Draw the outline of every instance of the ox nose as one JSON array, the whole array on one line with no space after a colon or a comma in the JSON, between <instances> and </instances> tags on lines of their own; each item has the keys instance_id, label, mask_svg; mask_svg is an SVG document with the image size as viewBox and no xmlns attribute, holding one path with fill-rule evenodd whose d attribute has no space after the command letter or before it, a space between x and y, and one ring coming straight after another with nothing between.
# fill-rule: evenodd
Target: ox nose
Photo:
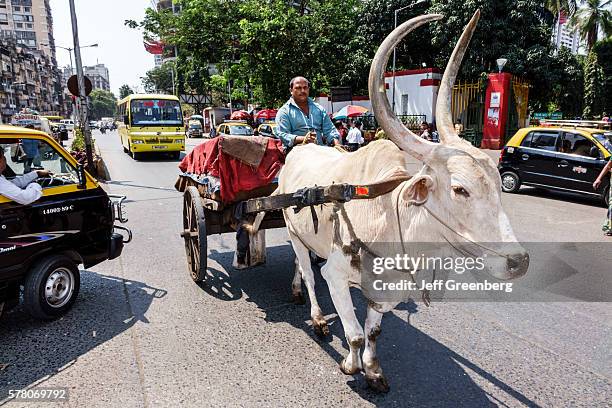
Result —
<instances>
[{"instance_id":1,"label":"ox nose","mask_svg":"<svg viewBox=\"0 0 612 408\"><path fill-rule=\"evenodd\" d=\"M514 254L507 256L507 269L512 278L516 278L524 275L527 271L529 264L530 259L529 254L525 252Z\"/></svg>"}]
</instances>

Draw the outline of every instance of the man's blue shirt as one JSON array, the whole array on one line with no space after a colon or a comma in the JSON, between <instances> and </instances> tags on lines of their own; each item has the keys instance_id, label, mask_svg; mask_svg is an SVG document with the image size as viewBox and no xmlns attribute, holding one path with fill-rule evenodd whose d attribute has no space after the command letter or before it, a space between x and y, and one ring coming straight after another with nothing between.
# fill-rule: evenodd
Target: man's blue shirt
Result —
<instances>
[{"instance_id":1,"label":"man's blue shirt","mask_svg":"<svg viewBox=\"0 0 612 408\"><path fill-rule=\"evenodd\" d=\"M308 97L309 114L307 115L300 109L291 97L288 102L283 105L276 114L276 122L277 126L274 130L275 135L281 140L286 148L290 148L294 146L296 137L306 135L310 129L314 129L317 134L317 144L324 145L329 145L333 144L333 140L339 140L339 134L328 115L325 109Z\"/></svg>"}]
</instances>

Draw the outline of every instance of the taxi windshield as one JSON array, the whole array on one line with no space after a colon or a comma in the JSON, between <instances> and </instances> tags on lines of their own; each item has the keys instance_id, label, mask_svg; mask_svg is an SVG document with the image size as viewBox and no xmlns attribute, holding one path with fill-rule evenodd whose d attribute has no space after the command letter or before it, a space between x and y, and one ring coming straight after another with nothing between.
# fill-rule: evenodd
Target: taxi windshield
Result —
<instances>
[{"instance_id":1,"label":"taxi windshield","mask_svg":"<svg viewBox=\"0 0 612 408\"><path fill-rule=\"evenodd\" d=\"M145 100L131 100L131 121L132 125L149 126L173 125L180 126L183 122L180 105L178 101L154 99L149 99Z\"/></svg>"},{"instance_id":2,"label":"taxi windshield","mask_svg":"<svg viewBox=\"0 0 612 408\"><path fill-rule=\"evenodd\" d=\"M246 125L231 125L233 126L229 126L230 131L230 135L236 135L249 136L253 135L253 131L252 128Z\"/></svg>"},{"instance_id":3,"label":"taxi windshield","mask_svg":"<svg viewBox=\"0 0 612 408\"><path fill-rule=\"evenodd\" d=\"M201 124L191 124L188 126L192 129L200 129L202 128Z\"/></svg>"}]
</instances>

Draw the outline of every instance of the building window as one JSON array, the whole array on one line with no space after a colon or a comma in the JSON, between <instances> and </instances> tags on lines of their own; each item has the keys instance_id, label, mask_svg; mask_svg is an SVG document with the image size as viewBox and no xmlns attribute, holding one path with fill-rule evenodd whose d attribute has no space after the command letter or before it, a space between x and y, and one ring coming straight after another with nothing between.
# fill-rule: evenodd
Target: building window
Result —
<instances>
[{"instance_id":1,"label":"building window","mask_svg":"<svg viewBox=\"0 0 612 408\"><path fill-rule=\"evenodd\" d=\"M33 29L33 25L29 23L27 25L26 23L26 27L29 29Z\"/></svg>"},{"instance_id":2,"label":"building window","mask_svg":"<svg viewBox=\"0 0 612 408\"><path fill-rule=\"evenodd\" d=\"M17 6L15 6L13 7L14 11L19 12L21 11L21 7Z\"/></svg>"},{"instance_id":3,"label":"building window","mask_svg":"<svg viewBox=\"0 0 612 408\"><path fill-rule=\"evenodd\" d=\"M31 8L29 7L24 7L24 12L29 13L31 12Z\"/></svg>"},{"instance_id":4,"label":"building window","mask_svg":"<svg viewBox=\"0 0 612 408\"><path fill-rule=\"evenodd\" d=\"M16 27L19 28L23 28L23 23L15 23Z\"/></svg>"}]
</instances>

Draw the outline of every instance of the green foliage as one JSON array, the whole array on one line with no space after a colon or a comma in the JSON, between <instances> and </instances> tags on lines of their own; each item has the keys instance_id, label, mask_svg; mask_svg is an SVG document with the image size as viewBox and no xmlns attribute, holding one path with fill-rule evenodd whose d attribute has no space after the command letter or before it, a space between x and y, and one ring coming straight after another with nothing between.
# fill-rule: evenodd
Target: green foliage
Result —
<instances>
[{"instance_id":1,"label":"green foliage","mask_svg":"<svg viewBox=\"0 0 612 408\"><path fill-rule=\"evenodd\" d=\"M129 95L134 94L134 92L129 85L125 84L119 88L119 98L122 99L128 96Z\"/></svg>"},{"instance_id":2,"label":"green foliage","mask_svg":"<svg viewBox=\"0 0 612 408\"><path fill-rule=\"evenodd\" d=\"M85 151L85 147L86 147L84 134L81 128L75 127L74 132L74 138L71 145L71 150L72 152L76 152ZM95 149L95 141L93 138L91 139L92 149Z\"/></svg>"},{"instance_id":3,"label":"green foliage","mask_svg":"<svg viewBox=\"0 0 612 408\"><path fill-rule=\"evenodd\" d=\"M584 107L583 116L589 118L601 115L604 105L603 106L604 100L604 72L598 62L597 54L590 51L585 62L584 75Z\"/></svg>"},{"instance_id":4,"label":"green foliage","mask_svg":"<svg viewBox=\"0 0 612 408\"><path fill-rule=\"evenodd\" d=\"M594 44L593 51L597 56L599 63L603 69L604 81L604 111L608 113L612 113L612 37Z\"/></svg>"},{"instance_id":5,"label":"green foliage","mask_svg":"<svg viewBox=\"0 0 612 408\"><path fill-rule=\"evenodd\" d=\"M162 93L171 94L173 89L172 84L172 75L173 63L170 62L154 68L146 73L144 77L141 78L145 91L151 93Z\"/></svg>"},{"instance_id":6,"label":"green foliage","mask_svg":"<svg viewBox=\"0 0 612 408\"><path fill-rule=\"evenodd\" d=\"M550 84L550 92L546 92L545 98L550 101L550 104L556 106L556 110L563 112L565 117L574 117L582 115L584 86L583 58L572 54L567 48L561 48L558 53L551 58L548 74L548 80ZM549 112L556 111L549 108Z\"/></svg>"},{"instance_id":7,"label":"green foliage","mask_svg":"<svg viewBox=\"0 0 612 408\"><path fill-rule=\"evenodd\" d=\"M117 99L112 92L100 89L94 89L89 96L90 100L90 115L92 119L98 120L104 117L111 117L115 115Z\"/></svg>"}]
</instances>

